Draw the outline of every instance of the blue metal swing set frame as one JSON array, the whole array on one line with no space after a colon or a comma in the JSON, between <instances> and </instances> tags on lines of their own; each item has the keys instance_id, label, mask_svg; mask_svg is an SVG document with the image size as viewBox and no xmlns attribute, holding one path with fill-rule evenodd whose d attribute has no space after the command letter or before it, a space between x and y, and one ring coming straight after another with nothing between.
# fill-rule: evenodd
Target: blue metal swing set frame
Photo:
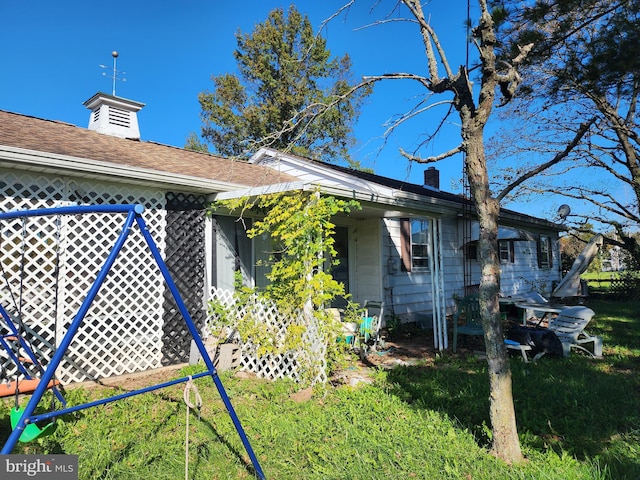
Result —
<instances>
[{"instance_id":1,"label":"blue metal swing set frame","mask_svg":"<svg viewBox=\"0 0 640 480\"><path fill-rule=\"evenodd\" d=\"M10 454L27 426L31 424L48 420L69 413L105 404L170 386L186 382L191 378L211 377L228 412L249 457L258 478L265 479L264 474L214 365L206 350L202 339L175 284L155 242L149 232L143 217L144 205L125 205L73 206L25 210L0 213L0 221L10 219L49 216L100 213L127 214L123 227L110 252L50 361L43 370L39 382L15 427L1 450L0 454ZM54 377L56 371L116 259L134 225L138 226L155 261L160 270L190 333L207 368L204 372L106 398L41 414L34 414L37 406ZM0 314L9 324L13 325L5 309L0 304ZM25 370L18 359L11 357L17 364L18 369L24 374ZM61 395L54 389L56 396ZM64 399L59 398L65 406Z\"/></svg>"}]
</instances>

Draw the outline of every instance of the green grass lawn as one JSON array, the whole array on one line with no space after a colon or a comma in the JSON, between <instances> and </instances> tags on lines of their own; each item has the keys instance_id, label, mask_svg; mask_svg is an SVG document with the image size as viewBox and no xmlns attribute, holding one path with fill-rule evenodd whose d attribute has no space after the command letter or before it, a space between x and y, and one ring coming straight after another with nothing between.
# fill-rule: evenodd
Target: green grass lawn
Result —
<instances>
[{"instance_id":1,"label":"green grass lawn","mask_svg":"<svg viewBox=\"0 0 640 480\"><path fill-rule=\"evenodd\" d=\"M441 355L435 363L373 371L374 384L354 387L331 385L308 401L296 402L289 397L297 389L290 382L243 379L225 375L222 379L268 479L639 479L640 473L640 316L636 304L595 300L590 303L597 315L588 330L604 338L605 358L597 361L575 353L569 359L545 357L535 364L525 364L515 356L512 361L514 395L520 439L528 462L510 467L489 455L488 390L486 363L472 356ZM55 434L28 444L20 444L14 453L66 453L79 455L80 479L184 479L186 407L182 397L184 384L82 412L60 419ZM189 443L189 472L192 479L254 479L248 457L210 379L201 379L196 382L205 403L199 420L195 413L190 418ZM69 402L106 395L104 390L69 390ZM0 440L3 444L8 435L8 405L0 405Z\"/></svg>"},{"instance_id":2,"label":"green grass lawn","mask_svg":"<svg viewBox=\"0 0 640 480\"><path fill-rule=\"evenodd\" d=\"M618 287L619 289L621 280L626 278L630 282L629 277L634 278L638 278L638 272L632 272L628 271L624 272L598 272L586 272L581 275L581 279L586 280L588 284L590 292L598 294L618 293L618 297L625 297L624 291L620 292L614 288L612 289L614 283L618 283Z\"/></svg>"}]
</instances>

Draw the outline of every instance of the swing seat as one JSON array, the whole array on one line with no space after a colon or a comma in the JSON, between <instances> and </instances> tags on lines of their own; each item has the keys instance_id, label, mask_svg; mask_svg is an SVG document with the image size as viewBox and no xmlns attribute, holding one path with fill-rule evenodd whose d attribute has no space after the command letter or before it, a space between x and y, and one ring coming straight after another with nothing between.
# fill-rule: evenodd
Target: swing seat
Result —
<instances>
[{"instance_id":1,"label":"swing seat","mask_svg":"<svg viewBox=\"0 0 640 480\"><path fill-rule=\"evenodd\" d=\"M18 440L23 443L28 443L40 437L52 434L55 430L57 425L54 421L41 428L36 423L28 423L25 427ZM24 412L24 408L14 408L11 409L10 418L11 425L14 430L18 424Z\"/></svg>"},{"instance_id":2,"label":"swing seat","mask_svg":"<svg viewBox=\"0 0 640 480\"><path fill-rule=\"evenodd\" d=\"M0 398L11 396L16 394L16 389L18 389L21 394L33 393L41 381L38 379L24 379L17 382L15 381L0 384ZM56 380L51 380L47 386L48 389L59 386L60 382Z\"/></svg>"}]
</instances>

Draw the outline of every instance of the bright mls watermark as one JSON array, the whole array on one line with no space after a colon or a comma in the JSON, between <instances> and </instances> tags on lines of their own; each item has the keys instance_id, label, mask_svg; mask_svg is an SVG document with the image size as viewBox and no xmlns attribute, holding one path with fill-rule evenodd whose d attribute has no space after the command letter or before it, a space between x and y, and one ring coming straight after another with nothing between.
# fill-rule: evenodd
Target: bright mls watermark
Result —
<instances>
[{"instance_id":1,"label":"bright mls watermark","mask_svg":"<svg viewBox=\"0 0 640 480\"><path fill-rule=\"evenodd\" d=\"M74 480L78 480L78 455L0 455L0 479L5 480Z\"/></svg>"}]
</instances>

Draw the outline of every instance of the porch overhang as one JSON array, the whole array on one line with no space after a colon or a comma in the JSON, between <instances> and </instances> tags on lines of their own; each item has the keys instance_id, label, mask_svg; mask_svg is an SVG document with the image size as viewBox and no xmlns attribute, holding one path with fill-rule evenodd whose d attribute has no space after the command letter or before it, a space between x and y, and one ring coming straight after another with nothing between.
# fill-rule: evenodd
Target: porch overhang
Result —
<instances>
[{"instance_id":1,"label":"porch overhang","mask_svg":"<svg viewBox=\"0 0 640 480\"><path fill-rule=\"evenodd\" d=\"M228 200L246 197L250 198L269 194L299 191L304 192L311 192L319 188L323 194L329 195L345 199L356 200L362 205L362 210L349 214L356 218L379 217L400 217L425 215L437 217L447 213L456 213L459 209L459 205L430 197L399 191L390 191L388 195L379 192L363 191L332 185L325 185L300 181L235 190L217 193L213 200Z\"/></svg>"}]
</instances>

